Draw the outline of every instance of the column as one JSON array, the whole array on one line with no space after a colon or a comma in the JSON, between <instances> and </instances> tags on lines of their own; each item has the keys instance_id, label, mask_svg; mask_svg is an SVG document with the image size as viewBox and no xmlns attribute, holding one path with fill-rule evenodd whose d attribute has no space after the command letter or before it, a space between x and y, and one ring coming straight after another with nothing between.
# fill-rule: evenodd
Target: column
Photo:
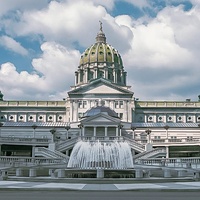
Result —
<instances>
[{"instance_id":1,"label":"column","mask_svg":"<svg viewBox=\"0 0 200 200\"><path fill-rule=\"evenodd\" d=\"M73 119L73 100L71 100L70 103L70 120L72 123Z\"/></svg>"},{"instance_id":2,"label":"column","mask_svg":"<svg viewBox=\"0 0 200 200\"><path fill-rule=\"evenodd\" d=\"M118 137L119 129L117 125L116 130L116 137Z\"/></svg>"},{"instance_id":3,"label":"column","mask_svg":"<svg viewBox=\"0 0 200 200\"><path fill-rule=\"evenodd\" d=\"M85 127L83 125L82 130L82 135L84 138L85 134Z\"/></svg>"},{"instance_id":4,"label":"column","mask_svg":"<svg viewBox=\"0 0 200 200\"><path fill-rule=\"evenodd\" d=\"M120 131L119 129L120 133L120 135L119 135L121 138L122 129L123 128L119 127Z\"/></svg>"},{"instance_id":5,"label":"column","mask_svg":"<svg viewBox=\"0 0 200 200\"><path fill-rule=\"evenodd\" d=\"M32 157L35 157L35 146L32 146Z\"/></svg>"},{"instance_id":6,"label":"column","mask_svg":"<svg viewBox=\"0 0 200 200\"><path fill-rule=\"evenodd\" d=\"M86 84L88 81L88 69L86 69L85 72L84 76L86 77L84 79Z\"/></svg>"},{"instance_id":7,"label":"column","mask_svg":"<svg viewBox=\"0 0 200 200\"><path fill-rule=\"evenodd\" d=\"M76 70L75 75L75 85L77 85L78 81L78 72Z\"/></svg>"},{"instance_id":8,"label":"column","mask_svg":"<svg viewBox=\"0 0 200 200\"><path fill-rule=\"evenodd\" d=\"M97 68L95 68L94 71L94 79L98 78L97 77Z\"/></svg>"},{"instance_id":9,"label":"column","mask_svg":"<svg viewBox=\"0 0 200 200\"><path fill-rule=\"evenodd\" d=\"M107 127L105 127L105 137L107 137Z\"/></svg>"},{"instance_id":10,"label":"column","mask_svg":"<svg viewBox=\"0 0 200 200\"><path fill-rule=\"evenodd\" d=\"M166 146L166 158L169 158L169 146Z\"/></svg>"},{"instance_id":11,"label":"column","mask_svg":"<svg viewBox=\"0 0 200 200\"><path fill-rule=\"evenodd\" d=\"M96 137L96 125L94 128L94 132L93 136Z\"/></svg>"},{"instance_id":12,"label":"column","mask_svg":"<svg viewBox=\"0 0 200 200\"><path fill-rule=\"evenodd\" d=\"M104 78L107 79L108 79L108 68L105 68L104 73L105 74Z\"/></svg>"}]
</instances>

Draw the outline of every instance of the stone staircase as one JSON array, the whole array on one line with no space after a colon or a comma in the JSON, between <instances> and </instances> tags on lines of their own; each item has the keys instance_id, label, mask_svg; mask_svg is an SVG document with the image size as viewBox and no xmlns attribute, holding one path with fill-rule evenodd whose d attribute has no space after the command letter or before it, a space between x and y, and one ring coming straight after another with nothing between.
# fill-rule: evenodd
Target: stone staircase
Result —
<instances>
[{"instance_id":1,"label":"stone staircase","mask_svg":"<svg viewBox=\"0 0 200 200\"><path fill-rule=\"evenodd\" d=\"M56 148L57 151L62 152L66 151L72 148L73 148L73 147L77 142L79 139L79 137L74 137L76 138L69 139L61 143L57 143Z\"/></svg>"},{"instance_id":2,"label":"stone staircase","mask_svg":"<svg viewBox=\"0 0 200 200\"><path fill-rule=\"evenodd\" d=\"M145 146L144 145L139 143L134 140L127 137L123 137L126 142L128 142L128 144L129 144L131 148L140 153L145 151Z\"/></svg>"},{"instance_id":3,"label":"stone staircase","mask_svg":"<svg viewBox=\"0 0 200 200\"><path fill-rule=\"evenodd\" d=\"M166 157L166 150L163 148L158 148L154 149L150 151L146 151L133 156L133 159L135 163L138 163L140 159L154 158L161 157Z\"/></svg>"},{"instance_id":4,"label":"stone staircase","mask_svg":"<svg viewBox=\"0 0 200 200\"><path fill-rule=\"evenodd\" d=\"M47 149L49 148L41 147L36 147L35 150L35 156L39 156L40 158L40 156L48 158L59 158L64 160L62 161L68 162L69 158L70 157L56 150L54 151Z\"/></svg>"}]
</instances>

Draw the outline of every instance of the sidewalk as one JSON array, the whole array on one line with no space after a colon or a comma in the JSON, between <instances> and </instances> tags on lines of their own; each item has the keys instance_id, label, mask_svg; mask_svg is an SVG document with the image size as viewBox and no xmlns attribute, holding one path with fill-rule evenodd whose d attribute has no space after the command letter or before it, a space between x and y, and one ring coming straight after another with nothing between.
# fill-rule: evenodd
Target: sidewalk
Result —
<instances>
[{"instance_id":1,"label":"sidewalk","mask_svg":"<svg viewBox=\"0 0 200 200\"><path fill-rule=\"evenodd\" d=\"M93 184L71 183L66 183L44 182L40 182L18 181L8 181L10 180L4 181L0 181L0 190L9 189L13 189L34 190L85 190L90 191L94 190L99 191L99 190L106 191L128 190L199 190L200 192L200 181L186 182L173 182L151 183L138 183L114 184Z\"/></svg>"}]
</instances>

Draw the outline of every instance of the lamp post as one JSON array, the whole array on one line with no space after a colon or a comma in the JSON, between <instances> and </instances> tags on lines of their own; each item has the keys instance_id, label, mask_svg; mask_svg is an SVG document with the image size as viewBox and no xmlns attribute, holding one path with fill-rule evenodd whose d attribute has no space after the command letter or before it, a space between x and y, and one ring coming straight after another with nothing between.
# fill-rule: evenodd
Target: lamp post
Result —
<instances>
[{"instance_id":1,"label":"lamp post","mask_svg":"<svg viewBox=\"0 0 200 200\"><path fill-rule=\"evenodd\" d=\"M150 137L151 131L152 130L149 129L145 130L145 131L148 137L148 139L147 143L150 143Z\"/></svg>"},{"instance_id":2,"label":"lamp post","mask_svg":"<svg viewBox=\"0 0 200 200\"><path fill-rule=\"evenodd\" d=\"M168 131L169 127L170 126L166 125L163 127L166 131L166 142L170 141L168 139ZM166 158L169 158L169 147L170 146L166 145Z\"/></svg>"},{"instance_id":3,"label":"lamp post","mask_svg":"<svg viewBox=\"0 0 200 200\"><path fill-rule=\"evenodd\" d=\"M123 125L121 124L118 126L120 130L120 135L119 135L121 138L122 132Z\"/></svg>"},{"instance_id":4,"label":"lamp post","mask_svg":"<svg viewBox=\"0 0 200 200\"><path fill-rule=\"evenodd\" d=\"M56 132L55 128L54 128L50 130L50 132L52 135L52 143L54 143L55 134Z\"/></svg>"},{"instance_id":5,"label":"lamp post","mask_svg":"<svg viewBox=\"0 0 200 200\"><path fill-rule=\"evenodd\" d=\"M166 125L163 127L166 131L166 140L168 143L168 131L169 127L170 126Z\"/></svg>"},{"instance_id":6,"label":"lamp post","mask_svg":"<svg viewBox=\"0 0 200 200\"><path fill-rule=\"evenodd\" d=\"M80 133L81 139L83 135L82 131L83 132L82 130L83 126L84 125L80 124L78 126L80 129L81 130Z\"/></svg>"},{"instance_id":7,"label":"lamp post","mask_svg":"<svg viewBox=\"0 0 200 200\"><path fill-rule=\"evenodd\" d=\"M69 122L65 128L67 131L66 139L68 139L68 132L70 128L71 128Z\"/></svg>"},{"instance_id":8,"label":"lamp post","mask_svg":"<svg viewBox=\"0 0 200 200\"><path fill-rule=\"evenodd\" d=\"M3 125L2 121L1 123L0 121L0 138L1 136L1 128Z\"/></svg>"},{"instance_id":9,"label":"lamp post","mask_svg":"<svg viewBox=\"0 0 200 200\"><path fill-rule=\"evenodd\" d=\"M132 139L135 139L135 133L136 127L132 126L131 125L131 129L133 132Z\"/></svg>"},{"instance_id":10,"label":"lamp post","mask_svg":"<svg viewBox=\"0 0 200 200\"><path fill-rule=\"evenodd\" d=\"M35 138L35 130L37 127L37 125L35 124L32 125L33 131L33 138Z\"/></svg>"}]
</instances>

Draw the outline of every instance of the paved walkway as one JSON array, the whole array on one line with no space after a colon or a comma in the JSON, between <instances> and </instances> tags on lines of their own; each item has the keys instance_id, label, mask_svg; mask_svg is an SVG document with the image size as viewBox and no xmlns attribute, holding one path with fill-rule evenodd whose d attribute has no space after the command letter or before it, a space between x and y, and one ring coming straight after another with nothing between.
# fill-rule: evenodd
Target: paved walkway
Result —
<instances>
[{"instance_id":1,"label":"paved walkway","mask_svg":"<svg viewBox=\"0 0 200 200\"><path fill-rule=\"evenodd\" d=\"M0 181L0 189L32 189L36 190L39 189L43 189L48 190L46 189L53 190L51 189L58 190L88 190L99 190L109 191L118 190L154 190L152 189L159 190L200 190L200 181L188 182L175 182L155 183L144 183L124 184L95 184L63 183L54 183L38 182L18 181L6 181L2 180L4 181Z\"/></svg>"}]
</instances>

